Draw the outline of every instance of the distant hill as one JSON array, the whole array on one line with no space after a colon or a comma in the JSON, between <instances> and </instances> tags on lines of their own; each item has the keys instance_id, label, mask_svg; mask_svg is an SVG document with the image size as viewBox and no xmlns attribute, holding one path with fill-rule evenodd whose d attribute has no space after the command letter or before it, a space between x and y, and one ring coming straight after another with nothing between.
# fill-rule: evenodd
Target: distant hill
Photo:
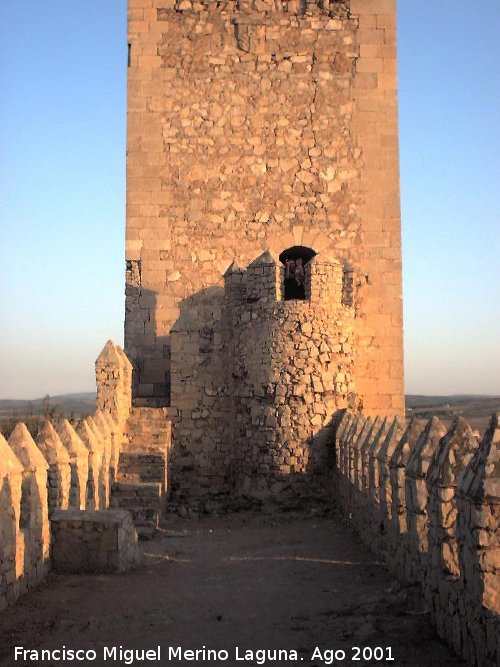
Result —
<instances>
[{"instance_id":1,"label":"distant hill","mask_svg":"<svg viewBox=\"0 0 500 667\"><path fill-rule=\"evenodd\" d=\"M406 395L406 417L415 416L426 420L433 415L439 416L445 423L449 423L455 415L461 415L476 429L483 433L492 414L500 409L500 396L466 395L438 396ZM95 410L96 400L96 392L85 392L59 395L49 397L50 408L55 408L58 415L67 417L71 415L78 417L89 415ZM21 419L38 415L44 410L44 398L38 398L33 400L0 400L0 420L15 419Z\"/></svg>"},{"instance_id":2,"label":"distant hill","mask_svg":"<svg viewBox=\"0 0 500 667\"><path fill-rule=\"evenodd\" d=\"M406 417L416 416L423 419L427 419L434 415L438 416L447 425L454 417L459 415L464 417L472 427L483 434L493 413L500 411L500 396L464 395L438 396L406 395Z\"/></svg>"},{"instance_id":3,"label":"distant hill","mask_svg":"<svg viewBox=\"0 0 500 667\"><path fill-rule=\"evenodd\" d=\"M57 413L63 416L69 416L73 414L76 416L85 416L90 414L95 410L96 400L96 392L82 392L51 396L48 399L49 407L55 409ZM44 398L38 398L33 400L4 399L0 400L0 419L10 419L14 418L19 419L36 415L44 411Z\"/></svg>"}]
</instances>

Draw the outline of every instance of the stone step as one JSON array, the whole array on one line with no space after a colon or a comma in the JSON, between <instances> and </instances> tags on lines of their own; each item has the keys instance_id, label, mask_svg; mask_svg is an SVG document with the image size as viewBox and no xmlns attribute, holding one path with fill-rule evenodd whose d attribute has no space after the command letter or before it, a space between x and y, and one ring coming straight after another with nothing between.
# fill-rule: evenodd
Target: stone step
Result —
<instances>
[{"instance_id":1,"label":"stone step","mask_svg":"<svg viewBox=\"0 0 500 667\"><path fill-rule=\"evenodd\" d=\"M117 504L122 509L126 510L130 510L139 508L150 509L158 511L158 499L150 497L124 496L113 498L112 502Z\"/></svg>"},{"instance_id":2,"label":"stone step","mask_svg":"<svg viewBox=\"0 0 500 667\"><path fill-rule=\"evenodd\" d=\"M153 452L137 452L121 451L119 459L119 469L123 466L143 466L147 467L152 466L165 466L165 458L163 455Z\"/></svg>"},{"instance_id":3,"label":"stone step","mask_svg":"<svg viewBox=\"0 0 500 667\"><path fill-rule=\"evenodd\" d=\"M168 415L155 412L145 411L138 414L137 415L134 411L129 414L128 423L137 424L142 424L153 423L161 425L165 427L169 425L170 419Z\"/></svg>"},{"instance_id":4,"label":"stone step","mask_svg":"<svg viewBox=\"0 0 500 667\"><path fill-rule=\"evenodd\" d=\"M122 446L120 451L126 454L150 454L158 456L162 456L164 459L167 452L167 448L163 444L159 445L151 444L145 445L133 442L125 442Z\"/></svg>"},{"instance_id":5,"label":"stone step","mask_svg":"<svg viewBox=\"0 0 500 667\"><path fill-rule=\"evenodd\" d=\"M129 482L119 481L112 484L111 499L110 503L112 507L122 509L130 512L137 532L141 539L151 539L154 535L159 524L160 515L161 493L161 483Z\"/></svg>"},{"instance_id":6,"label":"stone step","mask_svg":"<svg viewBox=\"0 0 500 667\"><path fill-rule=\"evenodd\" d=\"M135 526L145 524L158 526L160 515L158 508L139 507L133 506L131 507L125 506L120 502L114 501L111 507L113 509L119 509L130 513Z\"/></svg>"},{"instance_id":7,"label":"stone step","mask_svg":"<svg viewBox=\"0 0 500 667\"><path fill-rule=\"evenodd\" d=\"M135 426L144 426L144 428L148 428L148 424L154 424L158 426L163 429L167 430L170 426L170 420L166 417L157 417L154 415L146 415L134 416L130 415L127 424Z\"/></svg>"},{"instance_id":8,"label":"stone step","mask_svg":"<svg viewBox=\"0 0 500 667\"><path fill-rule=\"evenodd\" d=\"M124 496L125 497L131 496L144 497L154 497L160 499L161 495L161 483L129 483L115 482L112 486L112 495L116 497Z\"/></svg>"},{"instance_id":9,"label":"stone step","mask_svg":"<svg viewBox=\"0 0 500 667\"><path fill-rule=\"evenodd\" d=\"M138 535L139 539L146 540L153 539L157 531L158 526L152 522L150 523L138 524L134 524Z\"/></svg>"},{"instance_id":10,"label":"stone step","mask_svg":"<svg viewBox=\"0 0 500 667\"><path fill-rule=\"evenodd\" d=\"M130 484L141 484L141 475L134 473L125 473L121 472L123 473L118 474L116 481L119 483Z\"/></svg>"},{"instance_id":11,"label":"stone step","mask_svg":"<svg viewBox=\"0 0 500 667\"><path fill-rule=\"evenodd\" d=\"M166 457L170 441L171 426L168 409L163 407L152 407L143 405L133 407L128 420L126 430L126 437L121 450L117 474L117 481L112 488L112 505L131 512L136 530L141 538L152 538L158 526L162 505L162 496L166 486L167 463Z\"/></svg>"},{"instance_id":12,"label":"stone step","mask_svg":"<svg viewBox=\"0 0 500 667\"><path fill-rule=\"evenodd\" d=\"M160 430L168 432L169 428L169 422L163 419L159 420L151 418L132 419L130 417L128 421L128 426L129 430L134 431L140 430L145 431Z\"/></svg>"},{"instance_id":13,"label":"stone step","mask_svg":"<svg viewBox=\"0 0 500 667\"><path fill-rule=\"evenodd\" d=\"M164 457L159 455L139 453L123 452L120 455L118 470L118 480L122 482L136 483L141 482L147 483L151 482L165 484L166 462Z\"/></svg>"}]
</instances>

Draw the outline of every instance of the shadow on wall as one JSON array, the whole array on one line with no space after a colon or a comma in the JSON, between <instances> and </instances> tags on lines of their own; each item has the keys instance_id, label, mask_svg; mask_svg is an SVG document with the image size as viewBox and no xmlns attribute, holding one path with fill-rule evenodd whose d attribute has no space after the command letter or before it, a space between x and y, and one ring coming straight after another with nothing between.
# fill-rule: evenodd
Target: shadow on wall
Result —
<instances>
[{"instance_id":1,"label":"shadow on wall","mask_svg":"<svg viewBox=\"0 0 500 667\"><path fill-rule=\"evenodd\" d=\"M2 566L0 572L0 589L2 594L0 597L0 612L2 612L5 606L10 603L14 595L9 595L9 583L17 579L17 573L19 569L16 562L18 553L20 548L18 532L17 533L18 519L15 510L16 503L14 502L13 491L11 487L11 481L9 477L5 476L2 481L0 489L0 507L2 514L0 525L0 561ZM9 544L10 549L6 548Z\"/></svg>"},{"instance_id":2,"label":"shadow on wall","mask_svg":"<svg viewBox=\"0 0 500 667\"><path fill-rule=\"evenodd\" d=\"M338 409L349 406L356 399L352 372L354 315L352 304L345 301L344 269L339 261L328 258L315 259L306 265L307 299L285 299L282 294L284 267L277 257L267 250L244 270L233 263L225 273L225 286L207 288L183 300L180 305L181 313L171 331L171 404L174 413L171 468L172 491L186 497L240 490L251 494L253 486L272 485L276 478L323 468L329 436L325 429Z\"/></svg>"},{"instance_id":3,"label":"shadow on wall","mask_svg":"<svg viewBox=\"0 0 500 667\"><path fill-rule=\"evenodd\" d=\"M133 366L132 383L133 399L145 399L153 407L164 407L170 405L170 334L158 335L158 329L161 324L157 317L158 309L156 292L145 288L140 284L140 277L132 277L133 282L127 281L126 288L125 336L124 349ZM128 270L127 275L132 272Z\"/></svg>"},{"instance_id":4,"label":"shadow on wall","mask_svg":"<svg viewBox=\"0 0 500 667\"><path fill-rule=\"evenodd\" d=\"M393 426L385 432L383 423L368 434L369 466L375 469L375 475L364 476L377 488L361 487L352 462L356 459L355 453L366 449L362 430L371 417L350 415L346 412L335 435L336 446L339 453L336 463L335 491L346 516L361 538L375 553L384 556L387 565L401 583L420 590L421 609L429 611L440 637L472 664L483 667L499 663L500 611L498 556L500 453L500 431L498 413L493 416L489 427L480 443L464 419L458 416L447 431L435 416L426 425L413 417L394 449L391 444L395 430ZM386 497L391 499L390 503L381 502L382 475L376 473L388 467L391 473Z\"/></svg>"},{"instance_id":5,"label":"shadow on wall","mask_svg":"<svg viewBox=\"0 0 500 667\"><path fill-rule=\"evenodd\" d=\"M180 301L180 315L171 329L171 402L173 410L171 463L172 469L171 481L174 494L179 486L197 493L208 492L207 485L222 492L232 487L231 417L230 384L227 371L230 363L227 346L227 318L223 315L224 301L224 288L212 285Z\"/></svg>"},{"instance_id":6,"label":"shadow on wall","mask_svg":"<svg viewBox=\"0 0 500 667\"><path fill-rule=\"evenodd\" d=\"M165 390L169 385L172 425L171 476L173 493L190 496L232 492L236 489L251 493L256 480L265 480L265 485L274 484L274 479L323 469L329 436L325 429L338 409L361 405L355 391L353 371L355 313L351 272L336 258L318 255L310 248L295 245L279 256L268 249L242 270L234 261L224 275L224 286L207 287L179 301L179 316L163 338L156 335L169 323L167 313L163 314L159 296L141 287L141 278L133 275L127 287L127 351L135 366L134 390L136 397L150 397L150 401L168 400ZM286 292L287 270L290 279L297 278L299 269L304 292L303 298L288 298Z\"/></svg>"},{"instance_id":7,"label":"shadow on wall","mask_svg":"<svg viewBox=\"0 0 500 667\"><path fill-rule=\"evenodd\" d=\"M44 501L40 494L38 482L34 475L24 476L22 489L20 531L23 535L24 541L24 564L23 571L26 581L23 588L31 589L38 583L39 577L36 569L41 566L39 565L48 561L46 552L44 554L44 537L43 532L44 528L41 514Z\"/></svg>"},{"instance_id":8,"label":"shadow on wall","mask_svg":"<svg viewBox=\"0 0 500 667\"><path fill-rule=\"evenodd\" d=\"M246 465L240 468L238 494L244 498L264 503L272 502L290 509L307 509L308 502L316 509L321 505L328 509L335 504L335 495L332 491L335 468L335 451L334 434L344 410L338 410L328 424L314 432L301 444L308 452L308 461L301 470L297 471L293 465L275 466L274 471L270 465L268 470L263 469L262 464Z\"/></svg>"}]
</instances>

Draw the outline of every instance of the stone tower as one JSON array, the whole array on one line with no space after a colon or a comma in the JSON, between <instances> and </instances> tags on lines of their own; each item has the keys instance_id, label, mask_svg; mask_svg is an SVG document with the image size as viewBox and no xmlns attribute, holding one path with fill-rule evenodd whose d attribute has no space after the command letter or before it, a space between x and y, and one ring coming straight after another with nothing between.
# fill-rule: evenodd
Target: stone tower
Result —
<instances>
[{"instance_id":1,"label":"stone tower","mask_svg":"<svg viewBox=\"0 0 500 667\"><path fill-rule=\"evenodd\" d=\"M129 30L125 348L134 366L134 395L158 405L173 405L187 433L207 431L201 413L216 422L236 420L234 404L218 402L233 381L228 375L228 348L240 338L227 335L235 321L230 312L232 279L266 251L273 258L274 302L285 301L283 267L290 258L307 266L334 266L345 286L351 284L354 303L338 298L336 308L348 307L352 357L349 362L350 386L343 386L344 405L353 400L367 414L403 414L403 376L401 256L398 153L395 0L129 0ZM281 315L256 310L246 276L250 317L263 317L268 326ZM314 296L304 294L297 311L313 307ZM283 367L277 362L278 384ZM316 313L305 319L314 324Z\"/></svg>"}]
</instances>

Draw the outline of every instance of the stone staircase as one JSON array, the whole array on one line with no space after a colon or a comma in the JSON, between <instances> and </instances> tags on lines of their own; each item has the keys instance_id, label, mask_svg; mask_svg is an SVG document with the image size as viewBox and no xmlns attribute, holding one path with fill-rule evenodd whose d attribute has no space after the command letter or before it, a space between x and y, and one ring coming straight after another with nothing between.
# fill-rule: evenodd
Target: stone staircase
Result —
<instances>
[{"instance_id":1,"label":"stone staircase","mask_svg":"<svg viewBox=\"0 0 500 667\"><path fill-rule=\"evenodd\" d=\"M168 457L170 445L170 422L167 408L133 407L127 425L125 442L123 444L119 459L117 479L112 487L111 506L130 511L139 536L144 539L153 537L157 529L162 511L167 488L168 464Z\"/></svg>"}]
</instances>

